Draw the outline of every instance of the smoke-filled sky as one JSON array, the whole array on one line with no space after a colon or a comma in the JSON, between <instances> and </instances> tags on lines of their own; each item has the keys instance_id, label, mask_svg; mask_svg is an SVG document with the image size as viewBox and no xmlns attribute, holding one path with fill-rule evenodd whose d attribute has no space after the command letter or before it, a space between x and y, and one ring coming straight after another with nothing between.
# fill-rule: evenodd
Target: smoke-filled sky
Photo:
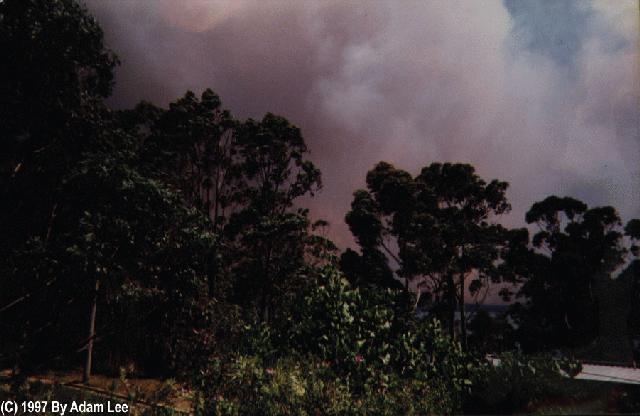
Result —
<instances>
[{"instance_id":1,"label":"smoke-filled sky","mask_svg":"<svg viewBox=\"0 0 640 416\"><path fill-rule=\"evenodd\" d=\"M311 158L323 172L324 190L309 203L315 216L331 221L330 235L342 248L353 243L344 220L354 190L363 186L366 172L382 159L413 173L433 161L471 162L486 180L497 178L511 183L508 195L514 209L506 224L524 226L524 213L531 204L551 194L575 196L591 205L614 205L626 220L640 216L640 40L638 0L424 1L322 1L194 0L118 1L90 0L86 4L105 30L107 43L121 58L112 105L129 108L142 99L164 106L190 89L198 93L208 86L220 95L225 106L237 116L259 118L267 111L283 115L301 128L311 150Z\"/></svg>"}]
</instances>

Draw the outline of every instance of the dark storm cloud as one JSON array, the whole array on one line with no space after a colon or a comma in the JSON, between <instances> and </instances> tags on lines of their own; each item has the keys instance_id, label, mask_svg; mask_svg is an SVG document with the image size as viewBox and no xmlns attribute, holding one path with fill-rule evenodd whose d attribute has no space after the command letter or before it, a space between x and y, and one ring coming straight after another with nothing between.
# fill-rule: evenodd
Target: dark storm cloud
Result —
<instances>
[{"instance_id":1,"label":"dark storm cloud","mask_svg":"<svg viewBox=\"0 0 640 416\"><path fill-rule=\"evenodd\" d=\"M640 145L638 135L638 77L637 4L634 0L611 2L552 2L564 5L546 9L538 2L463 1L398 2L316 2L200 1L92 1L87 4L104 28L108 42L124 61L118 72L113 105L128 108L142 98L165 106L188 89L199 91L209 86L220 94L226 106L241 117L260 117L268 110L285 116L301 127L322 173L326 189L310 203L315 216L327 218L333 225L331 234L341 246L352 243L343 220L354 189L363 186L365 173L376 162L384 159L414 173L431 161L458 161L474 163L483 177L508 180L514 210L507 222L522 226L524 211L535 201L553 193L573 194L593 205L611 204L619 208L626 219L640 215Z\"/></svg>"}]
</instances>

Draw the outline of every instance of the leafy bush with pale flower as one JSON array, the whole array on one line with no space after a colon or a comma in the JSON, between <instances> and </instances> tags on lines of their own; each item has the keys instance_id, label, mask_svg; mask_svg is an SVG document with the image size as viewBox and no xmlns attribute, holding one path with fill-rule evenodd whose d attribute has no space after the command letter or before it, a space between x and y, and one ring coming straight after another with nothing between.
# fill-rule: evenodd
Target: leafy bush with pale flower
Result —
<instances>
[{"instance_id":1,"label":"leafy bush with pale flower","mask_svg":"<svg viewBox=\"0 0 640 416\"><path fill-rule=\"evenodd\" d=\"M463 353L459 345L442 332L438 322L416 320L410 306L412 302L403 291L354 289L335 269L327 267L294 308L295 313L286 321L272 327L262 325L248 326L241 353L231 359L214 361L202 379L204 395L202 409L208 414L341 414L438 414L451 413L460 409L464 392L469 389L476 362Z\"/></svg>"},{"instance_id":2,"label":"leafy bush with pale flower","mask_svg":"<svg viewBox=\"0 0 640 416\"><path fill-rule=\"evenodd\" d=\"M440 382L445 384L452 394L461 394L471 383L470 371L476 363L470 357L464 354L459 344L443 333L438 321L418 320L410 307L413 303L403 291L389 289L373 290L351 287L346 279L333 269L327 268L316 284L312 285L307 295L302 300L291 320L288 342L292 350L312 353L322 359L335 363L337 368L346 373L357 374L363 378L363 382L370 382L381 376L384 385L384 375L395 374L402 378L416 379L427 382Z\"/></svg>"},{"instance_id":3,"label":"leafy bush with pale flower","mask_svg":"<svg viewBox=\"0 0 640 416\"><path fill-rule=\"evenodd\" d=\"M406 414L411 415L436 414L449 414L457 407L444 387L438 383L430 383L414 379L404 379L395 374L388 374L386 387L360 386L355 378L339 376L333 365L313 357L303 360L289 358L281 359L268 366L257 356L238 356L224 364L218 363L216 375L212 374L205 388L207 393L196 409L196 414L209 415L367 415L375 414L386 415Z\"/></svg>"}]
</instances>

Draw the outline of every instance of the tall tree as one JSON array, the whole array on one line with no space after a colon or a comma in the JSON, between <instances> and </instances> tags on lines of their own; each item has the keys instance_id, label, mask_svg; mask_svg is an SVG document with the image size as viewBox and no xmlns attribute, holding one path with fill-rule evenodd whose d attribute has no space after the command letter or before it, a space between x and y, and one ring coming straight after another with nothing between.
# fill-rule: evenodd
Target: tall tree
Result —
<instances>
[{"instance_id":1,"label":"tall tree","mask_svg":"<svg viewBox=\"0 0 640 416\"><path fill-rule=\"evenodd\" d=\"M57 263L47 255L54 249L52 240L58 236L61 211L65 209L61 194L65 176L82 157L82 153L91 146L102 112L101 100L110 94L116 57L103 45L103 33L93 18L76 2L69 0L38 0L18 1L11 0L0 3L0 47L8 58L0 62L0 123L3 127L1 137L3 150L0 161L0 262L6 272L2 277L3 295L10 296L14 293L11 278L24 273L22 277L35 277L31 282L24 281L24 289L34 286L34 290L49 287L55 279L49 274L45 277L38 266L50 259L49 269ZM34 263L22 269L14 268L26 258ZM32 292L28 292L10 304L28 299Z\"/></svg>"},{"instance_id":2,"label":"tall tree","mask_svg":"<svg viewBox=\"0 0 640 416\"><path fill-rule=\"evenodd\" d=\"M160 355L168 361L174 359L175 349L166 342L180 343L185 335L191 337L189 331L205 328L211 330L210 322L215 294L210 293L208 282L216 277L216 239L208 224L208 218L186 204L181 195L163 183L141 175L137 168L136 137L112 137L119 131L107 125L103 130L106 136L104 146L96 146L67 178L64 193L66 210L60 213L66 221L76 221L77 227L60 227L60 238L56 241L69 255L58 260L70 266L67 272L76 276L79 281L77 287L87 286L87 293L94 293L91 307L90 326L93 330L88 336L85 378L87 382L91 367L91 350L94 339L98 336L104 339L117 334L128 325L142 327L151 332L164 335L156 345ZM144 317L129 317L130 322L96 322L96 308L99 302L104 312L110 313L109 309L127 302L134 303L140 299L153 300L154 306ZM120 348L120 343L111 341L108 345ZM190 316L188 322L182 321L186 315ZM157 323L157 315L165 317ZM171 332L166 332L163 328L171 327Z\"/></svg>"},{"instance_id":3,"label":"tall tree","mask_svg":"<svg viewBox=\"0 0 640 416\"><path fill-rule=\"evenodd\" d=\"M141 124L149 127L150 135L144 144L145 160L151 174L159 175L165 182L170 183L182 191L186 199L195 207L210 217L216 232L220 232L227 221L242 184L239 150L235 128L237 124L228 111L223 109L220 98L210 89L206 89L199 99L190 90L181 98L170 104L169 109L158 116L158 110L150 111L149 106L143 105L137 110L147 116L147 120Z\"/></svg>"},{"instance_id":4,"label":"tall tree","mask_svg":"<svg viewBox=\"0 0 640 416\"><path fill-rule=\"evenodd\" d=\"M294 290L302 283L296 281L305 262L305 254L309 240L309 227L308 210L293 206L297 199L306 195L313 195L321 186L320 171L306 157L308 150L300 130L285 119L268 113L261 121L249 120L238 128L238 141L246 185L242 190L239 199L244 206L230 218L230 224L225 234L234 240L237 255L234 268L237 279L238 294L243 301L255 305L259 317L264 323L270 320L270 311L279 304L277 300L285 297L286 292Z\"/></svg>"},{"instance_id":5,"label":"tall tree","mask_svg":"<svg viewBox=\"0 0 640 416\"><path fill-rule=\"evenodd\" d=\"M539 231L533 236L534 256L533 268L517 295L524 301L514 310L520 326L519 331L523 344L533 349L560 347L582 348L591 347L598 341L596 355L613 360L630 361L629 331L627 322L631 306L631 289L638 278L636 258L639 252L633 242L639 237L633 228L637 220L633 220L623 230L621 218L613 207L588 208L587 204L572 198L551 196L534 204L526 215L526 222L539 226Z\"/></svg>"},{"instance_id":6,"label":"tall tree","mask_svg":"<svg viewBox=\"0 0 640 416\"><path fill-rule=\"evenodd\" d=\"M370 252L384 253L398 265L397 276L403 279L407 290L414 284L420 292L428 292L435 301L435 310L446 310L451 336L454 332L454 312L459 307L461 338L466 340L466 314L464 308L466 291L476 292L489 281L499 279L499 257L508 240L506 230L492 221L499 215L509 211L510 207L505 196L507 183L494 180L487 184L478 176L472 166L463 164L434 163L426 167L415 177L384 162L380 162L367 175L367 189L355 192L351 210L345 219L361 247L363 256Z\"/></svg>"},{"instance_id":7,"label":"tall tree","mask_svg":"<svg viewBox=\"0 0 640 416\"><path fill-rule=\"evenodd\" d=\"M207 224L207 218L184 203L180 195L161 182L144 176L136 168L138 139L121 132L115 119L103 115L101 128L96 130L93 146L64 177L57 193L59 203L55 221L46 240L33 235L25 245L15 249L4 265L2 303L1 322L22 322L15 333L24 336L24 343L17 342L24 364L48 364L57 356L73 363L75 350L81 346L86 352L85 381L91 373L93 344L97 338L117 349L121 345L112 339L129 326L155 328L159 333L160 321L166 328L188 313L192 320L186 324L173 326L172 331L165 334L167 342L189 333L179 328L196 328L210 322L212 296L206 286L216 272L216 241ZM127 322L100 320L100 314L111 315L110 308L152 298L154 318L148 315L133 317ZM157 344L157 349L168 361L171 348L162 341ZM163 320L157 320L158 314L166 314ZM90 328L89 333L77 328Z\"/></svg>"},{"instance_id":8,"label":"tall tree","mask_svg":"<svg viewBox=\"0 0 640 416\"><path fill-rule=\"evenodd\" d=\"M0 3L0 48L7 59L0 61L0 123L2 130L0 138L3 151L0 155L0 226L3 236L0 250L23 243L26 236L38 234L45 238L57 211L56 190L65 171L76 162L79 155L91 142L92 120L96 105L112 91L113 71L118 59L104 46L102 30L83 7L71 0L8 0Z\"/></svg>"},{"instance_id":9,"label":"tall tree","mask_svg":"<svg viewBox=\"0 0 640 416\"><path fill-rule=\"evenodd\" d=\"M210 321L208 309L212 300L203 284L215 270L215 239L205 217L192 210L173 185L142 169L140 150L143 138L135 133L127 121L127 114L115 115L104 106L103 99L110 94L116 57L104 47L102 31L85 9L72 0L8 0L0 3L0 45L11 58L0 62L0 121L3 126L0 165L0 324L6 332L0 358L19 363L23 369L43 364L76 362L78 348L86 346L86 371L90 375L93 341L97 339L115 346L113 334L122 333L125 326L166 328L167 342L176 334L187 337L193 327ZM152 322L145 316L129 322L103 320L122 299L153 299L157 312ZM191 317L189 325L175 325L187 315ZM161 349L169 356L172 349L164 343Z\"/></svg>"},{"instance_id":10,"label":"tall tree","mask_svg":"<svg viewBox=\"0 0 640 416\"><path fill-rule=\"evenodd\" d=\"M221 238L221 260L224 273L234 279L239 302L260 309L259 315L266 321L274 299L283 297L291 280L308 262L313 253L333 249L327 240L312 234L307 210L295 208L294 201L305 195L312 195L320 186L320 173L310 161L306 160L307 148L299 129L283 118L268 113L261 121L238 122L226 111L222 109L220 99L210 90L205 90L199 99L189 91L166 111L144 104L123 116L134 130L146 136L143 147L143 170L178 189L192 205L211 218L214 230Z\"/></svg>"}]
</instances>

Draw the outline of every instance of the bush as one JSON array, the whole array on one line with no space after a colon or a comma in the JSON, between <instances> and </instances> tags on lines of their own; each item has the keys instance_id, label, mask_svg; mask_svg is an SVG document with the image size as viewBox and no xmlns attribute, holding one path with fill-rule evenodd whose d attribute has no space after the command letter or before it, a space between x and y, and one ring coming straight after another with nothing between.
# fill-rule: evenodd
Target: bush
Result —
<instances>
[{"instance_id":1,"label":"bush","mask_svg":"<svg viewBox=\"0 0 640 416\"><path fill-rule=\"evenodd\" d=\"M218 376L211 377L206 385L204 403L198 413L210 415L284 415L288 414L305 415L358 415L379 414L384 415L409 414L441 414L450 413L456 408L442 384L400 378L394 374L388 375L386 386L360 385L351 377L340 377L328 363L310 357L303 361L296 359L280 359L272 366L265 366L260 358L252 356L239 356L225 365L217 364Z\"/></svg>"},{"instance_id":2,"label":"bush","mask_svg":"<svg viewBox=\"0 0 640 416\"><path fill-rule=\"evenodd\" d=\"M238 355L213 360L199 380L203 397L199 409L206 414L232 415L237 414L273 415L278 414L436 414L451 413L460 409L463 393L468 392L478 363L462 352L461 346L443 333L437 321L419 321L409 307L412 303L404 291L355 289L332 267L327 267L299 300L291 317L277 326L255 325L246 327L245 338Z\"/></svg>"},{"instance_id":3,"label":"bush","mask_svg":"<svg viewBox=\"0 0 640 416\"><path fill-rule=\"evenodd\" d=\"M443 333L437 321L418 320L409 305L413 304L404 291L388 289L376 290L350 287L348 281L331 268L327 268L317 284L313 285L298 307L292 321L288 342L293 351L310 353L333 363L342 373L361 376L364 384L375 378L373 373L385 375L395 374L399 377L431 382L437 380L443 382L452 394L459 395L471 385L470 373L475 365L474 360L464 354L459 344Z\"/></svg>"},{"instance_id":4,"label":"bush","mask_svg":"<svg viewBox=\"0 0 640 416\"><path fill-rule=\"evenodd\" d=\"M550 356L543 356L531 357L515 352L501 354L494 364L487 362L478 367L474 375L474 388L465 400L465 409L472 413L504 414L524 411L529 408L533 407L538 403L551 398L566 396L568 390L574 390L575 381L570 378L576 375L580 368L578 364L568 359L555 359ZM580 389L569 394L573 396L580 393Z\"/></svg>"}]
</instances>

